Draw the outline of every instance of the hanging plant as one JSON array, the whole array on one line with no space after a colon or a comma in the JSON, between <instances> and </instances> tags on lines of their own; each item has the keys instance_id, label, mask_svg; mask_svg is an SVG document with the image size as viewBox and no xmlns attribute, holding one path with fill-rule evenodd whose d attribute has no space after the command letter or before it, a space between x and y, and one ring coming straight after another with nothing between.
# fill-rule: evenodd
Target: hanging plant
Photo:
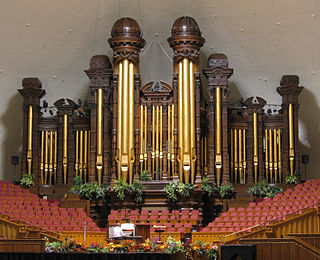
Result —
<instances>
[{"instance_id":1,"label":"hanging plant","mask_svg":"<svg viewBox=\"0 0 320 260\"><path fill-rule=\"evenodd\" d=\"M106 184L108 185L99 186L97 182L93 182L95 183L86 183L81 185L79 191L80 196L82 199L93 200L98 199L102 199L104 200L106 195L106 191L110 190L110 185Z\"/></svg>"},{"instance_id":2,"label":"hanging plant","mask_svg":"<svg viewBox=\"0 0 320 260\"><path fill-rule=\"evenodd\" d=\"M179 196L185 198L190 196L190 192L194 189L194 185L190 184L186 184L179 182L171 182L165 186L165 190L167 194L168 199L174 202L178 200Z\"/></svg>"},{"instance_id":3,"label":"hanging plant","mask_svg":"<svg viewBox=\"0 0 320 260\"><path fill-rule=\"evenodd\" d=\"M119 180L116 180L112 190L116 193L117 197L121 200L124 200L127 195L135 193L135 202L139 203L142 202L142 194L143 185L139 182L134 181L131 185L125 182L121 179L117 179Z\"/></svg>"}]
</instances>

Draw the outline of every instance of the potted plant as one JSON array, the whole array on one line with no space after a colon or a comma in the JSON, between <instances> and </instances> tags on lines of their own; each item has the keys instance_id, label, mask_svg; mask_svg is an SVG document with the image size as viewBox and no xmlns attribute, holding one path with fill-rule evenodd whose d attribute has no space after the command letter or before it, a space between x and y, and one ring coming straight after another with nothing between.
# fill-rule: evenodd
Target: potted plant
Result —
<instances>
[{"instance_id":1,"label":"potted plant","mask_svg":"<svg viewBox=\"0 0 320 260\"><path fill-rule=\"evenodd\" d=\"M267 184L265 180L262 180L262 181L255 183L251 186L248 189L248 193L253 195L255 198L255 202L259 202L263 200L266 197L272 198L278 193L279 193L283 192L282 188L279 187L273 184Z\"/></svg>"},{"instance_id":2,"label":"potted plant","mask_svg":"<svg viewBox=\"0 0 320 260\"><path fill-rule=\"evenodd\" d=\"M149 175L147 170L144 170L140 172L140 176L139 177L140 181L152 181L152 179L150 175Z\"/></svg>"},{"instance_id":3,"label":"potted plant","mask_svg":"<svg viewBox=\"0 0 320 260\"><path fill-rule=\"evenodd\" d=\"M286 174L285 181L286 184L291 184L296 185L298 182L298 180L296 172L292 175L289 173Z\"/></svg>"},{"instance_id":4,"label":"potted plant","mask_svg":"<svg viewBox=\"0 0 320 260\"><path fill-rule=\"evenodd\" d=\"M227 183L214 188L214 189L218 194L218 195L222 200L222 204L225 198L225 209L228 210L228 199L232 199L230 198L234 197L235 193L234 187L231 183Z\"/></svg>"},{"instance_id":5,"label":"potted plant","mask_svg":"<svg viewBox=\"0 0 320 260\"><path fill-rule=\"evenodd\" d=\"M209 197L215 193L216 193L217 190L214 187L213 189L212 183L209 182L209 178L207 176L203 176L202 179L201 186L201 190L205 192L206 192Z\"/></svg>"},{"instance_id":6,"label":"potted plant","mask_svg":"<svg viewBox=\"0 0 320 260\"><path fill-rule=\"evenodd\" d=\"M106 195L106 191L110 190L110 185L107 185L99 186L97 182L93 182L95 183L86 183L81 185L79 191L79 192L81 199L94 200L98 200L100 199L105 200Z\"/></svg>"},{"instance_id":7,"label":"potted plant","mask_svg":"<svg viewBox=\"0 0 320 260\"><path fill-rule=\"evenodd\" d=\"M171 182L165 186L165 191L169 200L174 202L178 201L179 197L183 197L185 198L190 197L190 193L193 189L194 191L194 185L188 183L186 184L179 182Z\"/></svg>"},{"instance_id":8,"label":"potted plant","mask_svg":"<svg viewBox=\"0 0 320 260\"><path fill-rule=\"evenodd\" d=\"M116 180L114 185L112 189L116 194L116 195L120 200L124 200L126 196L131 194L135 194L135 196L134 201L137 203L141 203L142 201L142 194L143 185L139 182L133 181L132 185L125 182L121 179L117 179L119 180Z\"/></svg>"},{"instance_id":9,"label":"potted plant","mask_svg":"<svg viewBox=\"0 0 320 260\"><path fill-rule=\"evenodd\" d=\"M25 173L22 177L20 183L21 186L25 188L29 188L30 186L34 186L33 177L33 176L34 175Z\"/></svg>"},{"instance_id":10,"label":"potted plant","mask_svg":"<svg viewBox=\"0 0 320 260\"><path fill-rule=\"evenodd\" d=\"M80 194L79 196L81 186L83 183L82 178L79 176L75 176L73 179L73 185L69 191L68 192L68 199L78 199L80 198Z\"/></svg>"}]
</instances>

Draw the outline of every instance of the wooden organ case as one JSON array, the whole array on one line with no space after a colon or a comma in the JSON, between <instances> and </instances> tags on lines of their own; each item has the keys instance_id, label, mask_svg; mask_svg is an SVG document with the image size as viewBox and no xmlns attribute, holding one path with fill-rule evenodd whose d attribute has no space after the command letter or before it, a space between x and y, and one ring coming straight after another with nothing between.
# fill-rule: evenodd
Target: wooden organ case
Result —
<instances>
[{"instance_id":1,"label":"wooden organ case","mask_svg":"<svg viewBox=\"0 0 320 260\"><path fill-rule=\"evenodd\" d=\"M25 78L22 82L23 88L18 90L24 99L23 104L23 144L21 173L33 174L36 185L68 186L72 185L72 178L79 175L85 182L112 183L119 178L129 183L139 179L139 173L144 170L156 181L168 181L172 180L188 183L200 183L202 177L206 175L215 186L229 182L243 184L256 182L264 178L270 183L282 183L286 173L294 174L300 170L300 156L298 146L298 97L302 89L299 85L299 78L294 75L283 76L277 91L282 97L282 104L277 111L269 111L265 100L260 97L250 97L239 106L233 106L228 103L229 87L228 81L234 71L229 67L227 57L223 54L212 54L208 59L208 66L202 70L208 81L208 86L202 85L200 77L199 54L205 40L202 36L197 22L192 17L181 17L174 22L168 42L173 50L173 76L172 85L164 82L150 82L142 86L139 71L139 54L145 43L139 26L135 20L130 18L120 18L113 26L109 43L113 51L113 66L106 55L98 55L91 58L89 69L85 71L90 80L90 101L78 103L66 98L57 100L52 107L42 106L41 98L46 94L38 78ZM206 100L201 94L201 87L209 93ZM49 115L44 114L50 108L55 111Z\"/></svg>"}]
</instances>

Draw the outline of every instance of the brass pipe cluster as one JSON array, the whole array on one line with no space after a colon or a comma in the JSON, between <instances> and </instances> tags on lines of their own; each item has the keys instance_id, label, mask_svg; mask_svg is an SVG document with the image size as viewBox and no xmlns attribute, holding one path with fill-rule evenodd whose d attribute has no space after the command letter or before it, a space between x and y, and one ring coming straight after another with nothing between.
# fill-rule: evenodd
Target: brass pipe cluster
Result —
<instances>
[{"instance_id":1,"label":"brass pipe cluster","mask_svg":"<svg viewBox=\"0 0 320 260\"><path fill-rule=\"evenodd\" d=\"M147 136L148 138L147 129L147 106L141 105L140 106L140 159L139 157L140 165L140 171L147 170Z\"/></svg>"},{"instance_id":2,"label":"brass pipe cluster","mask_svg":"<svg viewBox=\"0 0 320 260\"><path fill-rule=\"evenodd\" d=\"M195 175L196 150L195 145L195 97L194 74L194 69L193 62L188 59L189 58L185 58L179 62L178 80L179 82L178 89L178 109L179 139L179 156L178 156L180 179L181 183L184 180L185 183L194 183Z\"/></svg>"},{"instance_id":3,"label":"brass pipe cluster","mask_svg":"<svg viewBox=\"0 0 320 260\"><path fill-rule=\"evenodd\" d=\"M125 59L117 65L119 70L118 85L118 96L117 131L117 153L116 157L117 165L118 179L122 178L126 182L132 183L133 175L133 171L135 158L134 151L134 64Z\"/></svg>"},{"instance_id":4,"label":"brass pipe cluster","mask_svg":"<svg viewBox=\"0 0 320 260\"><path fill-rule=\"evenodd\" d=\"M295 159L294 142L294 130L293 113L293 105L291 104L289 104L289 113L288 118L289 122L289 155L290 167L290 171L291 177L294 173L294 163Z\"/></svg>"},{"instance_id":5,"label":"brass pipe cluster","mask_svg":"<svg viewBox=\"0 0 320 260\"><path fill-rule=\"evenodd\" d=\"M41 140L40 163L40 179L41 179L40 183L43 185L51 185L56 182L57 168L57 131L41 131Z\"/></svg>"},{"instance_id":6,"label":"brass pipe cluster","mask_svg":"<svg viewBox=\"0 0 320 260\"><path fill-rule=\"evenodd\" d=\"M215 136L215 147L216 145L215 163L216 173L217 185L220 186L221 182L222 161L222 152L221 154L222 140L221 138L222 134L222 129L221 131L222 122L221 117L222 119L221 108L221 87L216 87L215 92L215 101L216 99L215 108Z\"/></svg>"},{"instance_id":7,"label":"brass pipe cluster","mask_svg":"<svg viewBox=\"0 0 320 260\"><path fill-rule=\"evenodd\" d=\"M233 179L235 183L240 183L245 184L246 182L247 167L246 152L246 129L231 129L230 136L230 142L231 146L230 148L231 154L230 159L231 173L232 179Z\"/></svg>"},{"instance_id":8,"label":"brass pipe cluster","mask_svg":"<svg viewBox=\"0 0 320 260\"><path fill-rule=\"evenodd\" d=\"M281 140L281 130L279 129L265 129L265 164L266 178L267 182L274 183L281 182L282 176L281 149L282 151Z\"/></svg>"},{"instance_id":9,"label":"brass pipe cluster","mask_svg":"<svg viewBox=\"0 0 320 260\"><path fill-rule=\"evenodd\" d=\"M153 106L152 109L152 175L153 179L160 179L162 174L163 166L163 141L162 143L163 137L163 107L161 106Z\"/></svg>"},{"instance_id":10,"label":"brass pipe cluster","mask_svg":"<svg viewBox=\"0 0 320 260\"><path fill-rule=\"evenodd\" d=\"M27 171L29 175L32 174L32 140L33 122L33 107L31 106L29 106L28 115L28 135L27 133L28 138L27 143L28 141L27 152Z\"/></svg>"},{"instance_id":11,"label":"brass pipe cluster","mask_svg":"<svg viewBox=\"0 0 320 260\"><path fill-rule=\"evenodd\" d=\"M84 182L85 183L87 182L88 162L88 153L89 155L88 149L90 141L90 131L86 130L79 130L81 131L76 131L75 136L76 140L75 141L76 150L75 148L75 175L80 177Z\"/></svg>"},{"instance_id":12,"label":"brass pipe cluster","mask_svg":"<svg viewBox=\"0 0 320 260\"><path fill-rule=\"evenodd\" d=\"M168 162L167 165L167 169L168 177L169 179L174 176L174 163L175 161L174 144L174 105L169 105L168 108L168 138L167 136L168 141L168 145L167 158Z\"/></svg>"},{"instance_id":13,"label":"brass pipe cluster","mask_svg":"<svg viewBox=\"0 0 320 260\"><path fill-rule=\"evenodd\" d=\"M102 89L98 89L97 92L97 112L96 121L97 125L96 132L96 139L97 137L96 144L97 142L96 151L96 166L98 178L98 184L101 185L102 183L103 160L103 93ZM76 175L77 173L77 167L76 169Z\"/></svg>"}]
</instances>

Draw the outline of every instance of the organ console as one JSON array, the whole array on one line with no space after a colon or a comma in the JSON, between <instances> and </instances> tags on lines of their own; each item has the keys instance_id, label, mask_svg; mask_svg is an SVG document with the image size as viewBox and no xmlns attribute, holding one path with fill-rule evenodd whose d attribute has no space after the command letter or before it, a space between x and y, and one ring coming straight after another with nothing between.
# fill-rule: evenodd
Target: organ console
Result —
<instances>
[{"instance_id":1,"label":"organ console","mask_svg":"<svg viewBox=\"0 0 320 260\"><path fill-rule=\"evenodd\" d=\"M269 183L281 183L286 172L293 174L300 169L298 142L298 97L302 89L299 85L299 77L292 75L284 75L277 90L282 97L282 105L275 111L268 112L266 101L260 97L250 97L242 105L234 106L228 103L230 88L228 81L234 70L229 68L228 59L224 54L212 54L208 59L207 67L201 71L199 61L200 49L205 42L197 23L192 17L180 17L173 24L168 42L173 51L173 76L172 85L165 82L148 82L142 86L139 71L139 54L145 43L138 23L133 18L122 18L116 21L111 32L111 37L108 41L113 51L113 65L106 55L96 55L91 58L89 69L85 71L90 80L90 98L89 107L64 98L53 103L57 113L47 116L39 102L45 93L38 78L25 78L19 91L23 98L23 145L21 173L34 174L36 185L70 185L74 176L80 176L85 182L112 183L118 178L130 183L139 178L139 172L147 171L154 181L178 180L185 183L200 183L203 176L208 176L211 182L218 186L227 182L243 184L255 182L265 178ZM202 71L208 80L208 84L202 84L200 76Z\"/></svg>"}]
</instances>

